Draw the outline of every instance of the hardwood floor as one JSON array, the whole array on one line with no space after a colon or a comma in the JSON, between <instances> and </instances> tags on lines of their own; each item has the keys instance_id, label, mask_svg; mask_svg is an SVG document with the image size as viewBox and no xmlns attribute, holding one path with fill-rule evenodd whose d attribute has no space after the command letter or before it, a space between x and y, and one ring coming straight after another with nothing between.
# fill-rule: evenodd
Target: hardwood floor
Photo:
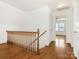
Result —
<instances>
[{"instance_id":1,"label":"hardwood floor","mask_svg":"<svg viewBox=\"0 0 79 59\"><path fill-rule=\"evenodd\" d=\"M41 49L40 50L40 55L36 55L35 53L31 52L28 51L20 47L19 47L16 45L8 43L9 44L4 44L0 45L0 59L76 59L72 57L73 58L70 57L72 53L72 51L68 49L70 49L72 48L68 45L65 46L65 50L64 48L56 47L56 45L51 46L47 46ZM67 52L69 53L66 53ZM69 54L69 55L68 56L68 54Z\"/></svg>"}]
</instances>

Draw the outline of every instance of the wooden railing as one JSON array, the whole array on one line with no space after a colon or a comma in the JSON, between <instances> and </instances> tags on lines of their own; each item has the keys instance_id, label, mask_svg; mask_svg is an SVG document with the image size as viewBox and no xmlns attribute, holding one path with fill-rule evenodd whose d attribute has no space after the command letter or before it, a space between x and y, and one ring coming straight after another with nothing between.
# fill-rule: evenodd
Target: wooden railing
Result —
<instances>
[{"instance_id":1,"label":"wooden railing","mask_svg":"<svg viewBox=\"0 0 79 59\"><path fill-rule=\"evenodd\" d=\"M29 47L33 47L33 44L35 44L36 48L35 49L31 48L30 50L36 52L37 54L41 53L39 51L39 41L40 37L46 33L48 31L45 31L39 35L39 28L38 31L38 35L37 33L38 37L27 46L27 50Z\"/></svg>"},{"instance_id":2,"label":"wooden railing","mask_svg":"<svg viewBox=\"0 0 79 59\"><path fill-rule=\"evenodd\" d=\"M39 38L47 32L48 31L44 31L44 32L40 34L40 32L38 28L36 32L20 31L7 31L7 36L8 42L11 42L17 44L19 46L21 46L25 48L30 51L37 52L35 53L39 54Z\"/></svg>"}]
</instances>

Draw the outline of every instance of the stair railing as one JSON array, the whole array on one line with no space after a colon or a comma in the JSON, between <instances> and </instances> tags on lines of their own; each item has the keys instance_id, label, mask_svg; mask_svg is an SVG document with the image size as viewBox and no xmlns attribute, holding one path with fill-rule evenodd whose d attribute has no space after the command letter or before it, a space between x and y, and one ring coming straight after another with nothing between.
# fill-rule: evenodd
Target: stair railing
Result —
<instances>
[{"instance_id":1,"label":"stair railing","mask_svg":"<svg viewBox=\"0 0 79 59\"><path fill-rule=\"evenodd\" d=\"M47 31L44 31L44 32L40 34L40 32L38 28L37 31L8 31L7 29L6 33L7 31L7 38L8 40L7 41L11 43L16 44L18 46L24 47L22 48L29 50L30 51L37 52L35 53L39 54L39 38L44 35Z\"/></svg>"},{"instance_id":2,"label":"stair railing","mask_svg":"<svg viewBox=\"0 0 79 59\"><path fill-rule=\"evenodd\" d=\"M37 38L34 38L36 39L32 41L26 48L31 51L38 53L37 54L41 53L39 51L39 38L44 35L47 31L42 32L44 33L39 34L39 29L37 30L38 34L37 32Z\"/></svg>"}]
</instances>

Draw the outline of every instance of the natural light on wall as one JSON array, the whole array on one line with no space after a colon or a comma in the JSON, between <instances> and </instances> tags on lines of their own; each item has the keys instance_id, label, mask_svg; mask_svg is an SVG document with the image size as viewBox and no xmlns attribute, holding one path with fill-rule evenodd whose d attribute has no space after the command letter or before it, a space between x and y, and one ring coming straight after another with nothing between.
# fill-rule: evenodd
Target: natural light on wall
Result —
<instances>
[{"instance_id":1,"label":"natural light on wall","mask_svg":"<svg viewBox=\"0 0 79 59\"><path fill-rule=\"evenodd\" d=\"M64 45L64 39L62 38L60 39L56 38L56 47L64 48L65 43Z\"/></svg>"},{"instance_id":2,"label":"natural light on wall","mask_svg":"<svg viewBox=\"0 0 79 59\"><path fill-rule=\"evenodd\" d=\"M79 32L79 22L77 22L73 25L75 26L74 29L75 32Z\"/></svg>"}]
</instances>

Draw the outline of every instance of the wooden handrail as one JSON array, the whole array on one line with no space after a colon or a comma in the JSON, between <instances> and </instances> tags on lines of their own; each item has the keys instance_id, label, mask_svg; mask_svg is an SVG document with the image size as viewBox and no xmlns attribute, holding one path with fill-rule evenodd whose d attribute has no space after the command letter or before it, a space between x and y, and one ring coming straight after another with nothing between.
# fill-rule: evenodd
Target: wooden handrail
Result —
<instances>
[{"instance_id":1,"label":"wooden handrail","mask_svg":"<svg viewBox=\"0 0 79 59\"><path fill-rule=\"evenodd\" d=\"M27 31L10 31L6 30L6 32L11 33L37 33L39 32Z\"/></svg>"},{"instance_id":2,"label":"wooden handrail","mask_svg":"<svg viewBox=\"0 0 79 59\"><path fill-rule=\"evenodd\" d=\"M27 48L33 44L35 42L43 35L48 31L45 31L37 37L33 42L26 47Z\"/></svg>"}]
</instances>

